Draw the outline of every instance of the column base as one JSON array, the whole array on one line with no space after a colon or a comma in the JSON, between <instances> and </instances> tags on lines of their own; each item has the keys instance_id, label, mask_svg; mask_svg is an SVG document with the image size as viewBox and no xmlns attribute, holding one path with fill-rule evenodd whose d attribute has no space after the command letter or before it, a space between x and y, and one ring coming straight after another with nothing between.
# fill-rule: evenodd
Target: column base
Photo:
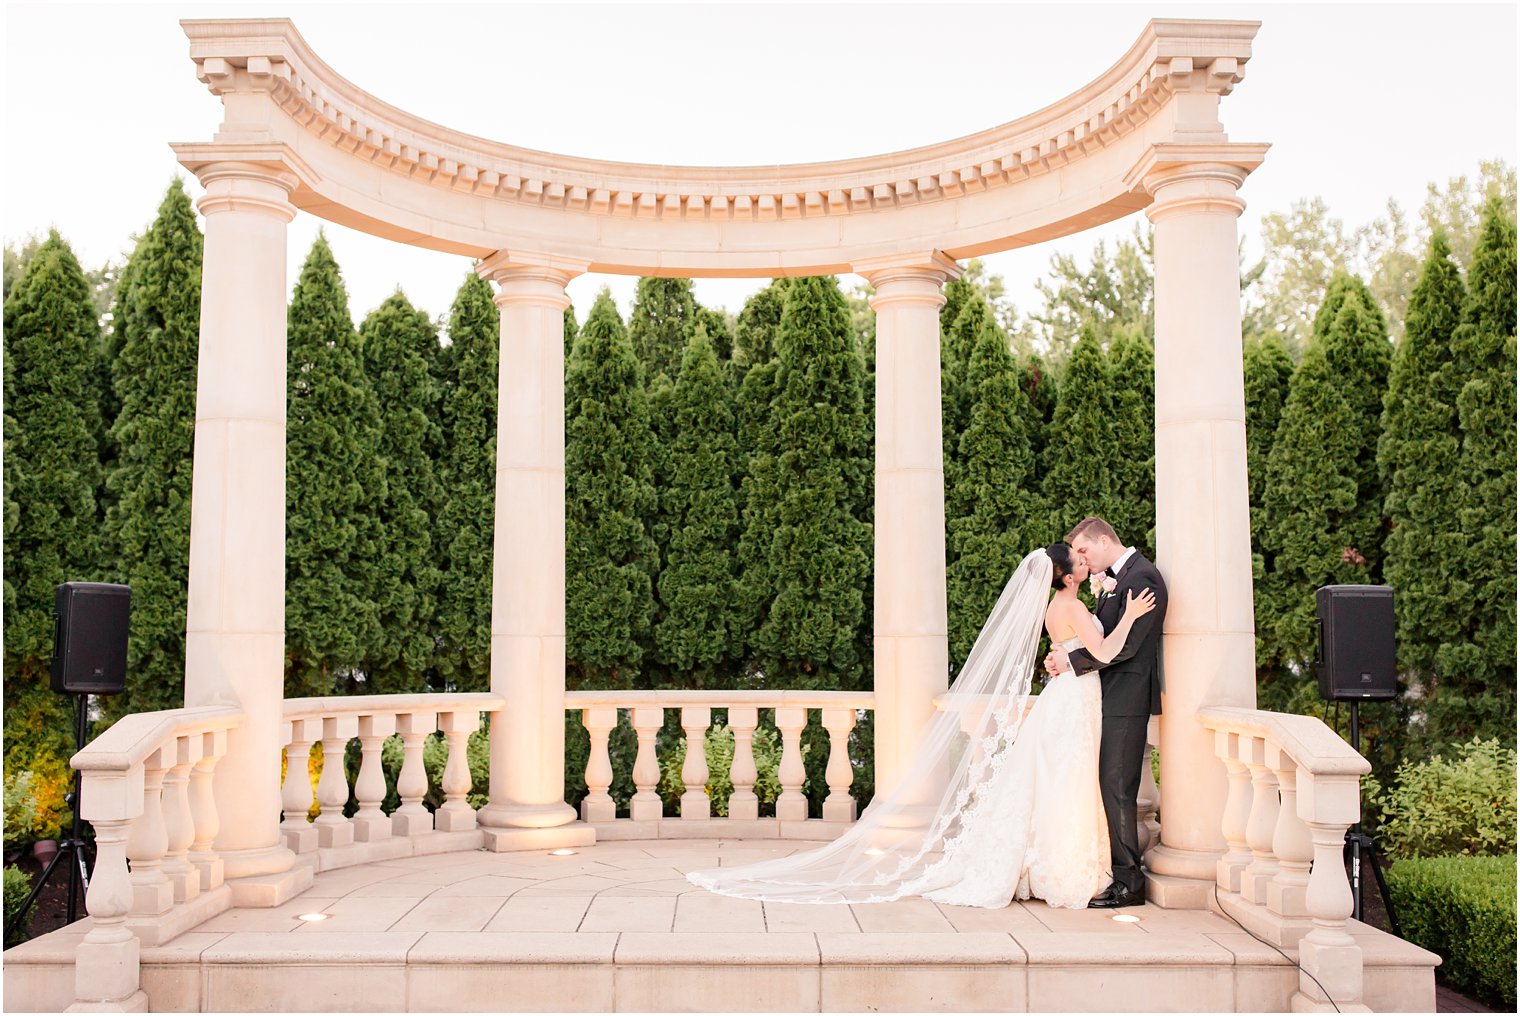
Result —
<instances>
[{"instance_id":1,"label":"column base","mask_svg":"<svg viewBox=\"0 0 1520 1016\"><path fill-rule=\"evenodd\" d=\"M592 847L597 841L596 829L577 821L566 825L544 828L484 829L484 849L494 852L535 851L547 851L568 847Z\"/></svg>"},{"instance_id":2,"label":"column base","mask_svg":"<svg viewBox=\"0 0 1520 1016\"><path fill-rule=\"evenodd\" d=\"M1219 862L1226 851L1200 851L1177 847L1161 843L1145 855L1145 864L1153 873L1187 879L1191 879L1213 883L1217 878Z\"/></svg>"},{"instance_id":3,"label":"column base","mask_svg":"<svg viewBox=\"0 0 1520 1016\"><path fill-rule=\"evenodd\" d=\"M75 1002L63 1011L73 1013L108 1012L146 1013L150 1011L148 998L144 990L138 989L135 993L122 1000L91 1002Z\"/></svg>"},{"instance_id":4,"label":"column base","mask_svg":"<svg viewBox=\"0 0 1520 1016\"><path fill-rule=\"evenodd\" d=\"M562 800L546 804L489 803L476 813L479 826L499 828L543 829L560 826L577 821L576 810Z\"/></svg>"},{"instance_id":5,"label":"column base","mask_svg":"<svg viewBox=\"0 0 1520 1016\"><path fill-rule=\"evenodd\" d=\"M218 849L218 853L223 863L223 877L228 880L268 875L276 875L290 870L295 862L295 854L281 843L268 846L238 850Z\"/></svg>"}]
</instances>

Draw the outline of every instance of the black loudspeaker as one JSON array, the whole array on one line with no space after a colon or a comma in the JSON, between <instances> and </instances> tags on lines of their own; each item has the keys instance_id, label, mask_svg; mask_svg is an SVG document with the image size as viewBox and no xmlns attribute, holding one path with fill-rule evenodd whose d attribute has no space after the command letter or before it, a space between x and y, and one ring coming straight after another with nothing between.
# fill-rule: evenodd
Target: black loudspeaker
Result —
<instances>
[{"instance_id":1,"label":"black loudspeaker","mask_svg":"<svg viewBox=\"0 0 1520 1016\"><path fill-rule=\"evenodd\" d=\"M1332 585L1319 588L1316 593L1316 611L1318 623L1317 675L1321 696L1327 700L1392 700L1398 695L1395 659L1395 623L1392 587L1361 585Z\"/></svg>"},{"instance_id":2,"label":"black loudspeaker","mask_svg":"<svg viewBox=\"0 0 1520 1016\"><path fill-rule=\"evenodd\" d=\"M123 585L69 581L55 588L55 643L51 666L51 687L61 693L106 695L122 693L125 684L130 612L130 587Z\"/></svg>"}]
</instances>

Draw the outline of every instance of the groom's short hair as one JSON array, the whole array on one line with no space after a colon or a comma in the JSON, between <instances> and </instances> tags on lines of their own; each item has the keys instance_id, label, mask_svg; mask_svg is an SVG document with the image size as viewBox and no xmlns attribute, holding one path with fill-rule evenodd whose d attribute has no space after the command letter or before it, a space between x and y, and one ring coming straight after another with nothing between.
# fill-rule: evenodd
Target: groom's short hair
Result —
<instances>
[{"instance_id":1,"label":"groom's short hair","mask_svg":"<svg viewBox=\"0 0 1520 1016\"><path fill-rule=\"evenodd\" d=\"M1116 543L1120 542L1115 530L1107 521L1100 517L1090 516L1080 522L1067 533L1065 539L1067 543L1071 543L1080 537L1085 536L1091 538L1106 537Z\"/></svg>"}]
</instances>

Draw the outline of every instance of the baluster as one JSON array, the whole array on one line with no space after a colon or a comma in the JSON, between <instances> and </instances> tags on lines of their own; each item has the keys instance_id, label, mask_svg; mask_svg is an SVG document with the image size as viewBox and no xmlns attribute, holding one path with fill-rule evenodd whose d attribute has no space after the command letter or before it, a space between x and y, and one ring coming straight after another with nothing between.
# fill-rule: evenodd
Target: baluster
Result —
<instances>
[{"instance_id":1,"label":"baluster","mask_svg":"<svg viewBox=\"0 0 1520 1016\"><path fill-rule=\"evenodd\" d=\"M143 811L131 827L127 848L133 894L132 914L136 916L151 916L164 913L173 905L173 888L162 868L162 861L168 847L168 837L164 821L162 800L165 771L174 762L173 742L150 753L144 762Z\"/></svg>"},{"instance_id":2,"label":"baluster","mask_svg":"<svg viewBox=\"0 0 1520 1016\"><path fill-rule=\"evenodd\" d=\"M96 861L85 899L92 925L75 952L75 1008L125 1011L147 1011L147 999L140 987L140 942L125 923L133 907L135 893L127 863L126 845L134 818L140 815L144 802L144 771L140 767L129 772L97 777L94 773L85 773L80 816L89 821L95 830Z\"/></svg>"},{"instance_id":3,"label":"baluster","mask_svg":"<svg viewBox=\"0 0 1520 1016\"><path fill-rule=\"evenodd\" d=\"M227 734L226 730L216 730L203 733L201 740L201 757L191 771L189 797L194 833L188 860L199 873L201 892L209 892L223 885L223 860L214 848L214 842L219 830L219 817L214 794L214 772L217 764L226 752Z\"/></svg>"},{"instance_id":4,"label":"baluster","mask_svg":"<svg viewBox=\"0 0 1520 1016\"><path fill-rule=\"evenodd\" d=\"M1306 896L1313 856L1313 844L1309 829L1297 812L1297 764L1279 745L1268 743L1267 762L1276 772L1281 798L1281 804L1271 847L1279 863L1279 869L1268 886L1267 905L1272 912L1287 918L1303 918L1308 916Z\"/></svg>"},{"instance_id":5,"label":"baluster","mask_svg":"<svg viewBox=\"0 0 1520 1016\"><path fill-rule=\"evenodd\" d=\"M180 903L195 899L200 891L199 873L193 868L186 855L194 839L195 831L191 816L188 790L191 769L200 756L201 738L194 736L182 736L175 738L173 764L164 777L163 807L167 843L162 869L172 888L174 902Z\"/></svg>"},{"instance_id":6,"label":"baluster","mask_svg":"<svg viewBox=\"0 0 1520 1016\"><path fill-rule=\"evenodd\" d=\"M313 824L317 830L319 847L328 848L347 846L354 842L354 829L343 813L349 794L349 789L344 765L345 753L348 742L357 732L357 719L352 716L323 717L322 726L323 765L317 789L320 812Z\"/></svg>"},{"instance_id":7,"label":"baluster","mask_svg":"<svg viewBox=\"0 0 1520 1016\"><path fill-rule=\"evenodd\" d=\"M1227 798L1221 822L1221 830L1229 849L1216 865L1216 882L1221 890L1239 893L1241 873L1251 861L1252 855L1247 840L1247 828L1252 801L1252 789L1249 769L1241 759L1243 739L1239 733L1219 729L1215 734L1215 752L1226 768L1228 784Z\"/></svg>"},{"instance_id":8,"label":"baluster","mask_svg":"<svg viewBox=\"0 0 1520 1016\"><path fill-rule=\"evenodd\" d=\"M734 752L730 772L730 778L733 788L728 803L728 816L730 820L743 820L752 821L758 819L758 799L753 789L757 776L753 750L753 737L758 724L758 707L731 707L728 712L728 722L734 736Z\"/></svg>"},{"instance_id":9,"label":"baluster","mask_svg":"<svg viewBox=\"0 0 1520 1016\"><path fill-rule=\"evenodd\" d=\"M1146 743L1141 764L1140 782L1136 802L1137 839L1143 854L1159 841L1160 827L1157 817L1159 805L1159 793L1154 777L1152 765L1153 753L1159 738L1157 727L1157 717L1152 716L1148 722Z\"/></svg>"},{"instance_id":10,"label":"baluster","mask_svg":"<svg viewBox=\"0 0 1520 1016\"><path fill-rule=\"evenodd\" d=\"M856 802L850 793L854 772L848 753L849 734L857 722L854 708L826 708L822 711L822 723L829 735L829 755L826 768L826 777L830 792L823 805L822 816L825 821L852 822L856 819Z\"/></svg>"},{"instance_id":11,"label":"baluster","mask_svg":"<svg viewBox=\"0 0 1520 1016\"><path fill-rule=\"evenodd\" d=\"M282 787L282 808L284 815L280 828L285 845L296 854L312 852L318 847L318 831L313 825L309 816L314 797L310 777L310 750L313 743L320 739L322 726L320 718L292 720L287 738L285 778Z\"/></svg>"},{"instance_id":12,"label":"baluster","mask_svg":"<svg viewBox=\"0 0 1520 1016\"><path fill-rule=\"evenodd\" d=\"M1346 928L1354 905L1343 865L1344 839L1350 821L1320 821L1318 812L1332 813L1341 809L1323 806L1320 797L1335 797L1339 780L1316 778L1311 786L1309 827L1313 848L1313 861L1305 902L1314 927L1299 943L1300 988L1291 1005L1294 1011L1330 1010L1330 1003L1320 985L1325 987L1341 1012L1361 1002L1363 991L1363 960L1361 950ZM1358 791L1355 777L1348 780L1351 796Z\"/></svg>"},{"instance_id":13,"label":"baluster","mask_svg":"<svg viewBox=\"0 0 1520 1016\"><path fill-rule=\"evenodd\" d=\"M439 728L445 734L449 751L442 779L445 802L435 814L436 830L448 832L471 830L477 828L477 816L467 799L473 783L468 761L468 740L479 727L481 719L477 710L464 710L439 713Z\"/></svg>"},{"instance_id":14,"label":"baluster","mask_svg":"<svg viewBox=\"0 0 1520 1016\"><path fill-rule=\"evenodd\" d=\"M386 788L381 757L384 741L396 731L396 719L394 714L372 714L359 716L358 731L361 748L361 766L355 785L358 809L353 818L354 836L357 841L370 842L389 838L392 834L392 822L382 809Z\"/></svg>"},{"instance_id":15,"label":"baluster","mask_svg":"<svg viewBox=\"0 0 1520 1016\"><path fill-rule=\"evenodd\" d=\"M616 816L616 805L608 793L613 776L608 747L610 731L617 726L617 708L600 707L581 710L581 720L590 737L590 750L585 775L588 793L581 803L581 819L587 823L613 822Z\"/></svg>"},{"instance_id":16,"label":"baluster","mask_svg":"<svg viewBox=\"0 0 1520 1016\"><path fill-rule=\"evenodd\" d=\"M1265 738L1258 736L1242 737L1243 760L1250 769L1252 788L1252 803L1247 824L1247 838L1253 857L1241 874L1241 895L1249 902L1260 905L1266 903L1268 885L1279 869L1272 851L1272 839L1279 809L1276 774L1265 762Z\"/></svg>"},{"instance_id":17,"label":"baluster","mask_svg":"<svg viewBox=\"0 0 1520 1016\"><path fill-rule=\"evenodd\" d=\"M705 751L705 736L711 722L711 709L707 707L681 707L681 724L686 736L686 751L682 769L682 778L685 789L681 797L680 818L689 821L705 821L711 818L711 801L705 789L709 774Z\"/></svg>"},{"instance_id":18,"label":"baluster","mask_svg":"<svg viewBox=\"0 0 1520 1016\"><path fill-rule=\"evenodd\" d=\"M778 707L775 711L775 722L782 735L783 750L778 776L782 791L777 801L776 812L779 821L802 821L807 819L808 799L800 792L806 776L800 749L800 736L807 722L806 709L793 707Z\"/></svg>"},{"instance_id":19,"label":"baluster","mask_svg":"<svg viewBox=\"0 0 1520 1016\"><path fill-rule=\"evenodd\" d=\"M437 713L433 711L402 714L396 717L397 729L403 744L403 764L397 779L397 790L401 803L391 817L393 835L407 837L422 835L433 831L433 818L422 803L428 789L428 781L424 764L425 739L437 728Z\"/></svg>"},{"instance_id":20,"label":"baluster","mask_svg":"<svg viewBox=\"0 0 1520 1016\"><path fill-rule=\"evenodd\" d=\"M660 776L656 752L656 736L664 721L664 707L635 707L632 711L632 721L637 734L638 744L633 773L636 792L630 803L630 817L636 821L661 819L663 809L662 802L656 790Z\"/></svg>"}]
</instances>

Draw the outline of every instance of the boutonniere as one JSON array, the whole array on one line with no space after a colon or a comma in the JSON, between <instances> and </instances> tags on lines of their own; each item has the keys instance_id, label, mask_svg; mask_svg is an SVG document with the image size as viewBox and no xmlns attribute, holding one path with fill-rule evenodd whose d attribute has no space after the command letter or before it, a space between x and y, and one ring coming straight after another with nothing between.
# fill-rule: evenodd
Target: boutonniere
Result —
<instances>
[{"instance_id":1,"label":"boutonniere","mask_svg":"<svg viewBox=\"0 0 1520 1016\"><path fill-rule=\"evenodd\" d=\"M1096 598L1113 593L1117 587L1117 579L1102 572L1094 572L1089 576L1090 591Z\"/></svg>"}]
</instances>

